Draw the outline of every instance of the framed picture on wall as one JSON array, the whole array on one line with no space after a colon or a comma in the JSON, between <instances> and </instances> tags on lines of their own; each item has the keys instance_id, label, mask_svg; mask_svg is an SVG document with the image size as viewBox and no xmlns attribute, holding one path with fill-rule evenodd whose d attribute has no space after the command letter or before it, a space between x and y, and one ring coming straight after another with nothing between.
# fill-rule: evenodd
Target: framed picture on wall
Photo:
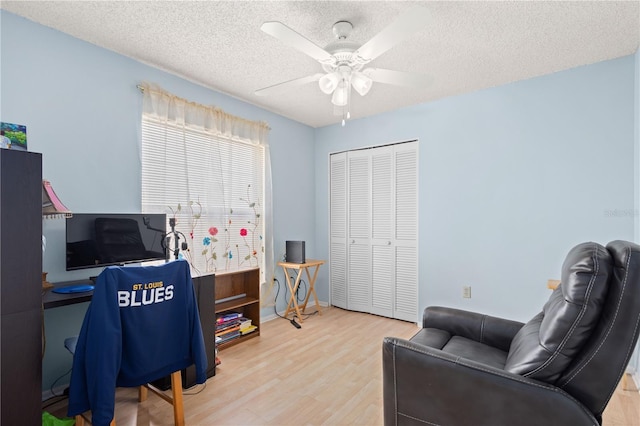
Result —
<instances>
[{"instance_id":1,"label":"framed picture on wall","mask_svg":"<svg viewBox=\"0 0 640 426\"><path fill-rule=\"evenodd\" d=\"M27 151L27 139L26 126L17 124L0 122L0 147L8 149L13 149Z\"/></svg>"}]
</instances>

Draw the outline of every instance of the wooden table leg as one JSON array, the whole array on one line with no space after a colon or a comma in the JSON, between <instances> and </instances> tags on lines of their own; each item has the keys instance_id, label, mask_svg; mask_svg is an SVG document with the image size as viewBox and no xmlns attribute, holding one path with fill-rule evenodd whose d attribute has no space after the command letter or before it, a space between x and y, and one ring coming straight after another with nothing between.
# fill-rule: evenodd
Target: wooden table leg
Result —
<instances>
[{"instance_id":1,"label":"wooden table leg","mask_svg":"<svg viewBox=\"0 0 640 426\"><path fill-rule=\"evenodd\" d=\"M315 301L317 311L321 316L321 310L316 292L315 291L315 283L319 269L320 265L316 265L314 272L313 277L309 274L309 267L305 268L306 273L309 280L309 291L306 296L302 309L303 313L306 310L307 304L311 294L313 294Z\"/></svg>"},{"instance_id":2,"label":"wooden table leg","mask_svg":"<svg viewBox=\"0 0 640 426\"><path fill-rule=\"evenodd\" d=\"M297 275L295 283L292 287L289 275L287 271L286 267L283 266L286 281L291 294L284 316L286 318L289 313L295 309L297 315L301 324L303 320L299 306L297 302L296 293L300 283L301 277L301 271L297 270Z\"/></svg>"},{"instance_id":3,"label":"wooden table leg","mask_svg":"<svg viewBox=\"0 0 640 426\"><path fill-rule=\"evenodd\" d=\"M291 284L289 275L287 270L285 266L282 266L284 272L285 280L290 291L292 295L288 301L287 306L285 312L283 316L286 318L291 309L292 299L294 293L292 291L292 286Z\"/></svg>"}]
</instances>

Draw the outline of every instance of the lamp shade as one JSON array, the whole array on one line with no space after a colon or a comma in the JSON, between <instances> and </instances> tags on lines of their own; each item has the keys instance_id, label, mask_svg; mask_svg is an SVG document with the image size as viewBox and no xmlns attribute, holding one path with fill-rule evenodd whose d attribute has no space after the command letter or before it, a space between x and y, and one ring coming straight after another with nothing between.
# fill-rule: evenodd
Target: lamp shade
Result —
<instances>
[{"instance_id":1,"label":"lamp shade","mask_svg":"<svg viewBox=\"0 0 640 426\"><path fill-rule=\"evenodd\" d=\"M63 204L56 194L48 180L42 180L42 213L44 218L67 217L71 217L72 215L71 211Z\"/></svg>"},{"instance_id":2,"label":"lamp shade","mask_svg":"<svg viewBox=\"0 0 640 426\"><path fill-rule=\"evenodd\" d=\"M332 97L332 103L337 106L343 106L347 105L348 101L348 92L349 86L343 79L335 90Z\"/></svg>"},{"instance_id":3,"label":"lamp shade","mask_svg":"<svg viewBox=\"0 0 640 426\"><path fill-rule=\"evenodd\" d=\"M322 92L326 94L331 94L335 90L338 85L339 81L339 77L337 73L329 73L320 78L319 82L319 86Z\"/></svg>"},{"instance_id":4,"label":"lamp shade","mask_svg":"<svg viewBox=\"0 0 640 426\"><path fill-rule=\"evenodd\" d=\"M371 78L360 72L353 72L351 79L351 83L356 91L362 96L364 96L368 93L372 86L373 81Z\"/></svg>"}]
</instances>

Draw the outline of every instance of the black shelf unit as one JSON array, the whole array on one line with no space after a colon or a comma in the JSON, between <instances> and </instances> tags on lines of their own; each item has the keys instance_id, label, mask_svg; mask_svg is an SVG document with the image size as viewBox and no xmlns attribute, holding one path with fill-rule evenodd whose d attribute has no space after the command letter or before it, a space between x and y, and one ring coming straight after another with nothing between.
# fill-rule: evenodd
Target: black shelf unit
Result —
<instances>
[{"instance_id":1,"label":"black shelf unit","mask_svg":"<svg viewBox=\"0 0 640 426\"><path fill-rule=\"evenodd\" d=\"M42 244L42 156L38 153L14 150L0 149L0 344L1 406L0 425L41 425L42 339Z\"/></svg>"}]
</instances>

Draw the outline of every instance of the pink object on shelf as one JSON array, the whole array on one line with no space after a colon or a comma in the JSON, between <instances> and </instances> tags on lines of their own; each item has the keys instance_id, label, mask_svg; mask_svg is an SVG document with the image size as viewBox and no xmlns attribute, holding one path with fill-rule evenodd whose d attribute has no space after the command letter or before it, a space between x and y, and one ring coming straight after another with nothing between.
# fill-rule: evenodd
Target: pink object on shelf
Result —
<instances>
[{"instance_id":1,"label":"pink object on shelf","mask_svg":"<svg viewBox=\"0 0 640 426\"><path fill-rule=\"evenodd\" d=\"M72 213L61 201L56 194L51 184L47 179L42 181L43 186L42 197L42 212L43 216L52 216L62 215L66 217L71 217Z\"/></svg>"}]
</instances>

